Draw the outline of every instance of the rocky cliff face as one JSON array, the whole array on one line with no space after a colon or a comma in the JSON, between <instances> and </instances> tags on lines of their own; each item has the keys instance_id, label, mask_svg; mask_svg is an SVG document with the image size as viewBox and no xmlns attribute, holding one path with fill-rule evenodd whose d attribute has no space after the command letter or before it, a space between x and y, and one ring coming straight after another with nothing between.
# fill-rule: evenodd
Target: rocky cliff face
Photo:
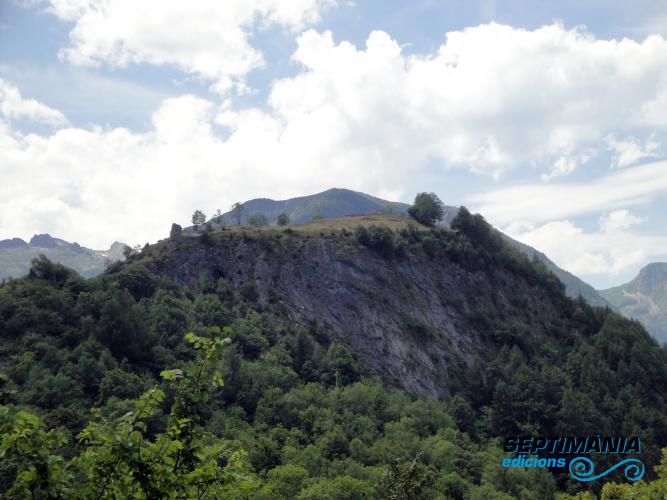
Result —
<instances>
[{"instance_id":1,"label":"rocky cliff face","mask_svg":"<svg viewBox=\"0 0 667 500\"><path fill-rule=\"evenodd\" d=\"M635 279L624 285L600 291L601 295L621 311L625 316L639 320L655 338L662 342L667 342L667 263L651 263L643 268Z\"/></svg>"},{"instance_id":2,"label":"rocky cliff face","mask_svg":"<svg viewBox=\"0 0 667 500\"><path fill-rule=\"evenodd\" d=\"M356 356L386 381L413 391L443 397L465 367L484 359L484 354L494 347L494 338L504 335L548 336L553 326L562 323L562 304L552 299L548 290L503 267L486 270L462 265L448 258L429 255L418 245L408 246L394 256L385 256L359 244L352 231L324 232L266 230L216 232L208 245L191 236L159 244L148 261L151 268L181 285L197 288L203 281L224 279L234 292L244 297L267 314L303 325L344 342Z\"/></svg>"}]
</instances>

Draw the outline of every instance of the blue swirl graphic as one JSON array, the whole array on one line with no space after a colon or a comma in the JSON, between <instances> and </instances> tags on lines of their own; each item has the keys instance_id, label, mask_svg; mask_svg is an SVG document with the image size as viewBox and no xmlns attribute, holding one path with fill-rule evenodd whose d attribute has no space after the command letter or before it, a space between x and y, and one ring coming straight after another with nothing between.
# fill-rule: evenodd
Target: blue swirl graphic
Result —
<instances>
[{"instance_id":1,"label":"blue swirl graphic","mask_svg":"<svg viewBox=\"0 0 667 500\"><path fill-rule=\"evenodd\" d=\"M640 479L644 476L644 464L639 460L635 458L631 458L623 460L610 468L594 476L595 466L589 458L583 457L578 457L570 461L569 466L570 476L574 479L580 481L587 482L596 480L625 465L624 474L629 481L636 481Z\"/></svg>"}]
</instances>

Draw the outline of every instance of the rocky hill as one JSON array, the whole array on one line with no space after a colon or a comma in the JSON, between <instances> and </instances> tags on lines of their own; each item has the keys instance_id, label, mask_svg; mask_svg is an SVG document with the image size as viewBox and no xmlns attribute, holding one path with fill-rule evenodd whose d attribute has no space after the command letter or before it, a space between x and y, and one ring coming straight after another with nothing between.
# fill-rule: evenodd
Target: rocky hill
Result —
<instances>
[{"instance_id":1,"label":"rocky hill","mask_svg":"<svg viewBox=\"0 0 667 500\"><path fill-rule=\"evenodd\" d=\"M526 257L507 246L496 232L484 222L475 230L473 217L469 236L458 230L417 226L404 215L374 215L322 221L282 229L271 227L257 229L232 227L203 236L184 235L174 241L165 240L142 253L141 259L153 273L163 274L179 285L195 289L223 279L232 292L243 296L262 311L276 318L305 326L339 340L384 380L415 392L445 396L449 387L465 370L484 358L484 353L495 351L496 343L510 339L522 342L562 332L564 345L578 327L568 316L570 306L562 291L562 284L543 267L533 265ZM366 236L355 228L359 225L369 228Z\"/></svg>"},{"instance_id":2,"label":"rocky hill","mask_svg":"<svg viewBox=\"0 0 667 500\"><path fill-rule=\"evenodd\" d=\"M32 259L43 254L51 260L62 264L76 271L86 278L97 276L111 263L123 259L124 243L114 242L108 250L92 250L81 246L77 243L70 243L64 240L45 234L34 235L28 242L18 238L0 240L0 279L16 278L25 275L29 270Z\"/></svg>"},{"instance_id":3,"label":"rocky hill","mask_svg":"<svg viewBox=\"0 0 667 500\"><path fill-rule=\"evenodd\" d=\"M406 213L410 205L404 203L388 201L363 193L341 188L333 188L320 193L283 200L274 200L266 198L251 199L242 204L241 217L241 223L244 224L251 215L259 213L264 214L270 224L275 224L279 215L283 213L287 214L292 224L302 224L318 218L330 219L353 215L364 215L376 213L388 213L401 214ZM457 207L446 206L445 211L444 223L449 223L457 213ZM225 225L232 225L237 223L237 217L231 211L222 215Z\"/></svg>"},{"instance_id":4,"label":"rocky hill","mask_svg":"<svg viewBox=\"0 0 667 500\"><path fill-rule=\"evenodd\" d=\"M245 202L241 211L241 223L245 223L250 215L261 213L265 215L269 224L275 224L279 214L284 213L288 215L292 223L299 224L309 222L315 217L330 219L352 215L364 215L376 213L386 213L403 214L407 212L408 204L388 201L362 193L346 189L335 188L317 194L277 201L265 198L253 199ZM565 284L567 295L574 298L580 295L592 305L601 306L611 306L608 302L598 294L594 288L576 276L560 268L543 253L505 235L506 240L517 249L529 257L538 259ZM458 207L445 206L442 225L447 228L458 212ZM223 215L224 225L235 225L237 220L232 212L228 212ZM213 227L221 227L213 219Z\"/></svg>"},{"instance_id":5,"label":"rocky hill","mask_svg":"<svg viewBox=\"0 0 667 500\"><path fill-rule=\"evenodd\" d=\"M626 284L598 292L627 317L634 318L640 321L654 337L663 342L667 342L667 263L652 263L642 268L636 278Z\"/></svg>"}]
</instances>

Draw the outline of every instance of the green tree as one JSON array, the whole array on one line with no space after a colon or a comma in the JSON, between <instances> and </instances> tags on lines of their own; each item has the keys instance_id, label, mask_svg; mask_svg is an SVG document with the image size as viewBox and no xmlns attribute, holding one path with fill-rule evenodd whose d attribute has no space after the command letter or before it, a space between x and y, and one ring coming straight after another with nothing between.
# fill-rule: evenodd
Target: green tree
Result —
<instances>
[{"instance_id":1,"label":"green tree","mask_svg":"<svg viewBox=\"0 0 667 500\"><path fill-rule=\"evenodd\" d=\"M288 225L290 223L290 219L289 215L283 212L284 213L279 214L277 220L277 225L282 226Z\"/></svg>"},{"instance_id":2,"label":"green tree","mask_svg":"<svg viewBox=\"0 0 667 500\"><path fill-rule=\"evenodd\" d=\"M424 193L426 192L417 194L412 206L408 210L409 215L422 224L429 226L434 226L443 218L444 212L444 206L442 202L435 193Z\"/></svg>"},{"instance_id":3,"label":"green tree","mask_svg":"<svg viewBox=\"0 0 667 500\"><path fill-rule=\"evenodd\" d=\"M4 491L5 498L62 498L71 493L68 483L72 480L62 457L55 454L55 450L63 446L67 441L64 433L59 430L46 431L40 418L25 411L18 411L12 416L8 407L0 407L0 433L2 437L0 444L0 491Z\"/></svg>"},{"instance_id":4,"label":"green tree","mask_svg":"<svg viewBox=\"0 0 667 500\"><path fill-rule=\"evenodd\" d=\"M254 489L256 484L249 474L244 452L239 451L228 454L220 443L213 442L200 425L203 410L212 392L224 384L217 369L223 347L229 341L220 337L206 338L189 333L185 338L196 350L195 360L182 369L165 370L160 374L175 394L165 430L151 438L148 423L157 415L166 393L157 388L149 390L131 404L133 410L119 416L105 417L98 410L94 411L95 419L79 434L78 439L85 450L73 461L84 474L78 489L81 497L109 498L171 498L175 497L194 498L224 498L231 488ZM226 465L221 465L221 460L225 454Z\"/></svg>"},{"instance_id":5,"label":"green tree","mask_svg":"<svg viewBox=\"0 0 667 500\"><path fill-rule=\"evenodd\" d=\"M206 215L200 210L195 210L195 211L192 216L191 220L194 227L195 231L197 231L199 225L201 225L205 223L206 219Z\"/></svg>"},{"instance_id":6,"label":"green tree","mask_svg":"<svg viewBox=\"0 0 667 500\"><path fill-rule=\"evenodd\" d=\"M401 466L398 461L393 461L385 472L378 486L381 498L385 498L391 500L407 500L427 498L428 485L432 479L428 472L420 462L421 453L411 463Z\"/></svg>"},{"instance_id":7,"label":"green tree","mask_svg":"<svg viewBox=\"0 0 667 500\"><path fill-rule=\"evenodd\" d=\"M235 202L231 207L231 213L232 217L236 220L237 225L241 225L241 220L242 216L243 206L240 202Z\"/></svg>"},{"instance_id":8,"label":"green tree","mask_svg":"<svg viewBox=\"0 0 667 500\"><path fill-rule=\"evenodd\" d=\"M247 220L247 223L252 226L257 227L262 227L268 225L268 222L266 216L262 213L257 213L250 215Z\"/></svg>"}]
</instances>

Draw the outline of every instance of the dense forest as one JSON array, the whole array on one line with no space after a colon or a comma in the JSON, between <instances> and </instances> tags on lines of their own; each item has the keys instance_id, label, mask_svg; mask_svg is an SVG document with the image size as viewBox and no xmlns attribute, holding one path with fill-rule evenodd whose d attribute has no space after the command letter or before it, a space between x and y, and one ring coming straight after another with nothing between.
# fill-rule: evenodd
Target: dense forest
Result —
<instances>
[{"instance_id":1,"label":"dense forest","mask_svg":"<svg viewBox=\"0 0 667 500\"><path fill-rule=\"evenodd\" d=\"M419 397L380 383L345 347L317 328L281 321L257 307L252 290L232 290L224 279L204 281L195 289L178 286L146 265L150 246L91 281L43 257L35 260L28 277L4 283L0 289L0 486L4 498L108 498L411 499L415 498L528 499L573 495L622 498L632 494L658 497L667 491L667 461L659 465L667 439L667 349L658 345L639 324L611 311L566 298L561 283L541 265L513 251L481 217L462 209L450 229L394 230L376 225L340 235L359 247L387 259L409 259L418 254L457 262L461 267L487 272L501 265L548 290L574 329L554 330L548 338L533 338L517 329L496 326L476 317L480 332L491 332L494 350L453 378L448 400ZM502 468L502 439L515 435L575 434L640 435L647 481L628 486L620 473L589 484L573 482L565 472ZM205 231L200 244L216 244Z\"/></svg>"}]
</instances>

